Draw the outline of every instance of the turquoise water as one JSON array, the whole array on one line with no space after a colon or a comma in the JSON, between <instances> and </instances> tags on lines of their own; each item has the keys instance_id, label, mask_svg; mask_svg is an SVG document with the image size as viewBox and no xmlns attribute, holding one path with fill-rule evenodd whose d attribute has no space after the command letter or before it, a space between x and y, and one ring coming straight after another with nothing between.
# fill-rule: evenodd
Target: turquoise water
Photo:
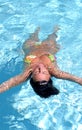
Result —
<instances>
[{"instance_id":1,"label":"turquoise water","mask_svg":"<svg viewBox=\"0 0 82 130\"><path fill-rule=\"evenodd\" d=\"M61 50L56 54L58 64L61 69L68 72L76 75L82 77L82 20L82 0L44 0L46 1L38 0L20 0L22 1L16 0L0 0L0 83L1 83L9 78L18 74L22 71L23 67L23 58L24 56L22 52L22 46L25 39L29 37L29 33L33 33L37 26L41 26L41 30L39 36L40 40L46 39L47 35L53 32L54 25L58 25L62 29L58 33L58 42L61 46ZM60 90L60 94L56 96L51 97L47 99L43 99L37 96L32 89L30 85L29 81L22 84L17 87L10 90L0 95L0 130L67 130L82 130L82 86L72 82L53 78L54 85Z\"/></svg>"}]
</instances>

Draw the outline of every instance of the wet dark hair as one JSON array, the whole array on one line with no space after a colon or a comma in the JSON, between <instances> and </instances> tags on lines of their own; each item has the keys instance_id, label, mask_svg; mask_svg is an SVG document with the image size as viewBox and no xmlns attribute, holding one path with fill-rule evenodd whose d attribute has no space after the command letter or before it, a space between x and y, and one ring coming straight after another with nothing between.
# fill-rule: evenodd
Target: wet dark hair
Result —
<instances>
[{"instance_id":1,"label":"wet dark hair","mask_svg":"<svg viewBox=\"0 0 82 130\"><path fill-rule=\"evenodd\" d=\"M52 81L51 78L48 82L46 81L40 81L42 82L37 81L33 81L32 77L30 80L30 83L32 87L36 93L36 95L37 93L40 97L47 98L52 95L56 95L59 94L59 90L57 88L53 87Z\"/></svg>"}]
</instances>

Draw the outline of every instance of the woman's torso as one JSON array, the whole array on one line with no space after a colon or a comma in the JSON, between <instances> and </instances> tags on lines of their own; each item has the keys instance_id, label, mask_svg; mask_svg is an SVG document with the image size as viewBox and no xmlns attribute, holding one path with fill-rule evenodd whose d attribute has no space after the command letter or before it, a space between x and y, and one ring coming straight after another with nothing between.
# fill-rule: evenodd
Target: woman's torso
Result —
<instances>
[{"instance_id":1,"label":"woman's torso","mask_svg":"<svg viewBox=\"0 0 82 130\"><path fill-rule=\"evenodd\" d=\"M47 52L39 52L41 53L38 52L36 53L34 53L30 55L27 55L27 59L29 56L33 57L30 62L25 63L28 65L34 65L32 64L36 65L34 64L38 65L36 64L42 64L48 68L52 67L50 66L55 66L56 64L56 60L55 56L54 56L51 54Z\"/></svg>"},{"instance_id":2,"label":"woman's torso","mask_svg":"<svg viewBox=\"0 0 82 130\"><path fill-rule=\"evenodd\" d=\"M46 42L48 43L44 42L38 45L32 45L32 47L30 42L28 45L26 41L26 45L24 49L25 54L25 58L30 56L32 60L29 62L30 64L41 63L47 66L50 66L53 65L51 64L56 65L56 59L54 55L56 55L54 54L58 51L58 47L55 43L55 45L52 43ZM27 62L26 64L25 66L27 66ZM24 61L28 62L26 60Z\"/></svg>"}]
</instances>

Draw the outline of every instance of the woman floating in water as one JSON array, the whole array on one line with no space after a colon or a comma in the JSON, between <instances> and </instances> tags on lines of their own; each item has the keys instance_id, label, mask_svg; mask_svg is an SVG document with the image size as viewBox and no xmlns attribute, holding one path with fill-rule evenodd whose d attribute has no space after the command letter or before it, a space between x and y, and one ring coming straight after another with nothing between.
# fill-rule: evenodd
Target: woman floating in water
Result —
<instances>
[{"instance_id":1,"label":"woman floating in water","mask_svg":"<svg viewBox=\"0 0 82 130\"><path fill-rule=\"evenodd\" d=\"M33 34L32 33L28 40L27 39L23 45L23 50L25 54L25 60L24 58L25 66L24 72L14 77L13 77L7 81L3 82L0 86L0 93L1 93L13 87L14 86L16 86L21 83L29 79L30 77L30 82L32 87L37 94L41 97L47 98L48 97L52 95L57 95L59 92L59 90L53 86L53 81L52 83L51 77L54 76L56 78L68 80L75 82L81 85L82 85L82 78L76 76L68 73L66 72L61 71L58 67L56 63L56 59L54 55L59 51L59 46L56 42L56 32L57 30L53 32L53 33L49 35L47 39L41 42L39 41L38 34L40 29L38 27Z\"/></svg>"}]
</instances>

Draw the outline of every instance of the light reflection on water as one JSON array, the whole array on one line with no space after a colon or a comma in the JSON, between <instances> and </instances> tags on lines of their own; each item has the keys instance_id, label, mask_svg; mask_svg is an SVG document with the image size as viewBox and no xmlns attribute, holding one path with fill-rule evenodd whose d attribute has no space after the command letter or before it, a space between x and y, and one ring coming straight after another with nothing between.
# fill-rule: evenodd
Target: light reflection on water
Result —
<instances>
[{"instance_id":1,"label":"light reflection on water","mask_svg":"<svg viewBox=\"0 0 82 130\"><path fill-rule=\"evenodd\" d=\"M82 23L81 25L82 18L81 14L82 4L81 0L66 1L65 3L63 0L49 1L50 0L42 1L28 1L24 0L19 2L18 0L14 1L7 0L5 1L0 1L0 38L1 36L0 43L0 83L15 75L20 73L23 67L23 60L22 45L25 39L30 36L28 34L33 32L37 26L41 27L40 35L39 36L41 40L46 38L48 34L52 32L54 25L59 25L61 29L58 33L58 38L59 36L58 42L61 46L61 50L57 55L57 60L59 67L63 70L82 77L81 69L82 71L82 58L81 60L82 46L81 42L82 36ZM81 130L82 126L82 97L81 95L82 87L78 84L53 78L54 85L60 90L60 95L51 97L48 99L42 99L35 94L30 86L29 82L23 84L18 87L12 89L0 95L0 107L1 105L0 112L0 125L3 130L14 130L18 129L22 130L31 130L29 129L36 130L40 129L43 130Z\"/></svg>"}]
</instances>

